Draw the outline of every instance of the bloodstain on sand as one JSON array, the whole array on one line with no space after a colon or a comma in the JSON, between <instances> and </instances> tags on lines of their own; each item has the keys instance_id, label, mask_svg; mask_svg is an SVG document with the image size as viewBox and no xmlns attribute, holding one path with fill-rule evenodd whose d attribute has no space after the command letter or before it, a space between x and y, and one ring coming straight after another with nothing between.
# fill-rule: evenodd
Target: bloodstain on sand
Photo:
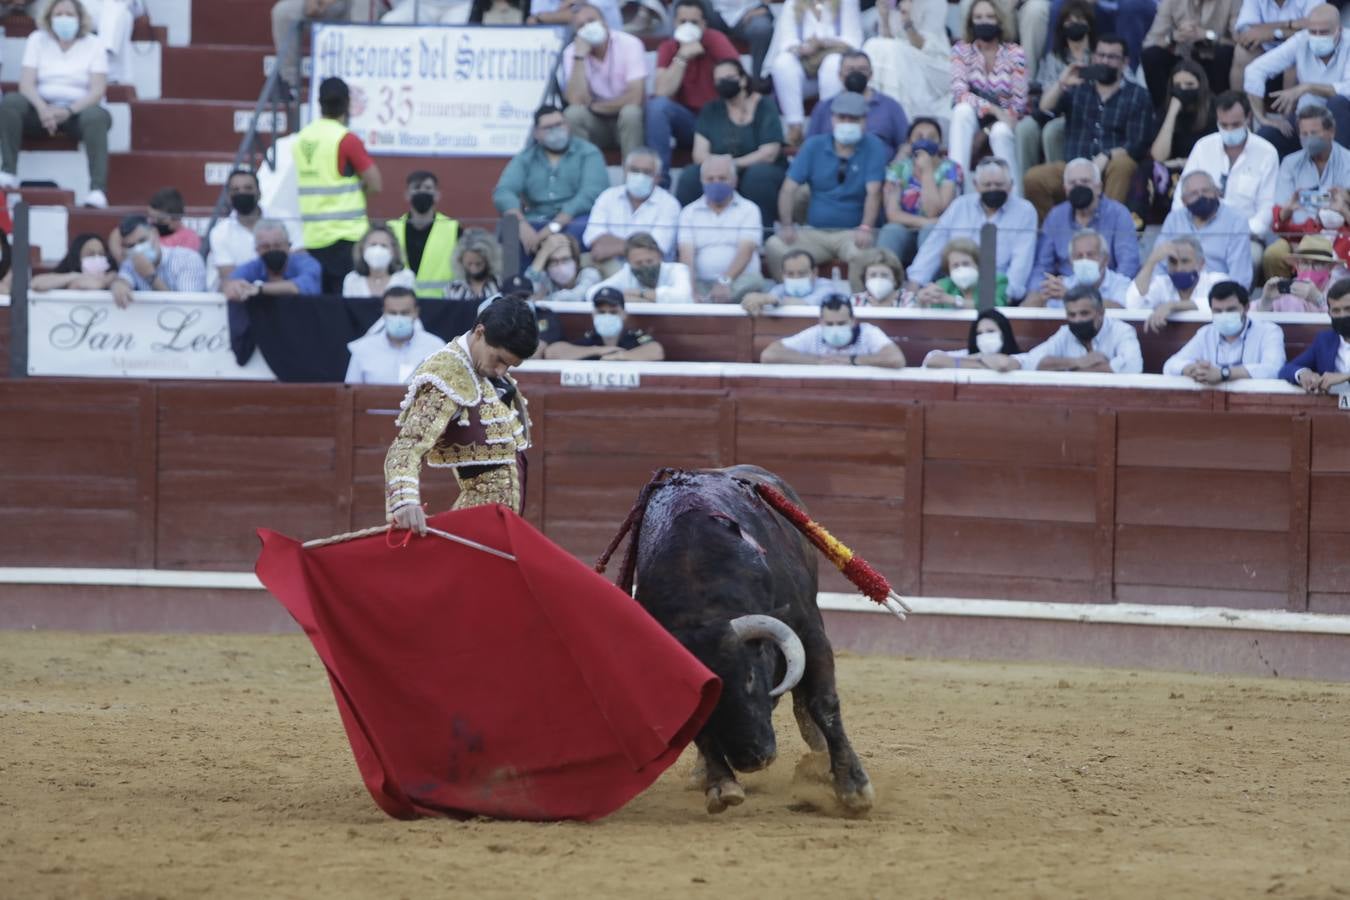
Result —
<instances>
[{"instance_id":1,"label":"bloodstain on sand","mask_svg":"<svg viewBox=\"0 0 1350 900\"><path fill-rule=\"evenodd\" d=\"M1145 673L1101 669L843 657L839 675L845 721L878 791L878 806L865 819L843 816L826 786L810 779L788 703L779 708L780 758L768 771L746 776L747 803L716 818L704 813L701 794L688 789L689 754L631 806L596 824L387 819L360 785L322 667L302 636L122 636L0 632L0 896L120 898L667 897L1350 897L1350 689L1348 685Z\"/></svg>"}]
</instances>

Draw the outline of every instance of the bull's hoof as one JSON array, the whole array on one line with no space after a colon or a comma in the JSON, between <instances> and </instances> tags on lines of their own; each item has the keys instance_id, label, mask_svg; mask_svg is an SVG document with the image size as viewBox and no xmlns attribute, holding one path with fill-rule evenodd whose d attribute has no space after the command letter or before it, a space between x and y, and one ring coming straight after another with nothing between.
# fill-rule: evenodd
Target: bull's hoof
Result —
<instances>
[{"instance_id":1,"label":"bull's hoof","mask_svg":"<svg viewBox=\"0 0 1350 900\"><path fill-rule=\"evenodd\" d=\"M686 786L688 790L697 790L702 791L708 789L707 768L706 761L700 753L689 772Z\"/></svg>"},{"instance_id":2,"label":"bull's hoof","mask_svg":"<svg viewBox=\"0 0 1350 900\"><path fill-rule=\"evenodd\" d=\"M705 798L707 812L711 814L722 813L728 806L738 806L744 802L745 796L743 787L737 781L727 781L707 787Z\"/></svg>"},{"instance_id":3,"label":"bull's hoof","mask_svg":"<svg viewBox=\"0 0 1350 900\"><path fill-rule=\"evenodd\" d=\"M870 781L864 781L860 787L852 790L837 790L836 794L840 803L851 813L864 813L871 809L875 801L875 792Z\"/></svg>"},{"instance_id":4,"label":"bull's hoof","mask_svg":"<svg viewBox=\"0 0 1350 900\"><path fill-rule=\"evenodd\" d=\"M794 772L794 781L801 782L805 781L829 783L832 779L830 759L828 753L822 752L811 752L803 755L797 763Z\"/></svg>"}]
</instances>

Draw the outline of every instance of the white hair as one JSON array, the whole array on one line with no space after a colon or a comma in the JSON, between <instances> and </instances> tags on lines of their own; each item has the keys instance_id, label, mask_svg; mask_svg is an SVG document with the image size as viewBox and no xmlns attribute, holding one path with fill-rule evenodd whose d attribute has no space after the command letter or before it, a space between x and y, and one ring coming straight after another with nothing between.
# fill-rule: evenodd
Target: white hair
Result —
<instances>
[{"instance_id":1,"label":"white hair","mask_svg":"<svg viewBox=\"0 0 1350 900\"><path fill-rule=\"evenodd\" d=\"M1081 240L1094 239L1098 242L1101 254L1105 260L1110 261L1111 256L1109 243L1103 234L1093 229L1085 228L1077 231L1072 235L1069 246L1071 250L1074 244Z\"/></svg>"},{"instance_id":2,"label":"white hair","mask_svg":"<svg viewBox=\"0 0 1350 900\"><path fill-rule=\"evenodd\" d=\"M978 181L981 172L991 169L997 169L1011 179L1012 175L1012 170L1010 164L1005 160L996 156L990 156L982 160L977 166L975 170L975 177Z\"/></svg>"},{"instance_id":3,"label":"white hair","mask_svg":"<svg viewBox=\"0 0 1350 900\"><path fill-rule=\"evenodd\" d=\"M1070 177L1070 171L1078 167L1086 167L1092 172L1093 178L1093 184L1100 186L1102 182L1102 177L1100 169L1090 159L1079 157L1068 162L1065 167L1063 177L1066 187Z\"/></svg>"},{"instance_id":4,"label":"white hair","mask_svg":"<svg viewBox=\"0 0 1350 900\"><path fill-rule=\"evenodd\" d=\"M1184 244L1192 248L1203 266L1206 262L1205 252L1201 241L1195 235L1184 235L1171 238L1170 239L1173 244Z\"/></svg>"},{"instance_id":5,"label":"white hair","mask_svg":"<svg viewBox=\"0 0 1350 900\"><path fill-rule=\"evenodd\" d=\"M634 159L645 158L651 159L655 162L658 173L662 172L662 166L660 157L655 150L648 147L638 147L629 152L624 160L624 166L625 170Z\"/></svg>"}]
</instances>

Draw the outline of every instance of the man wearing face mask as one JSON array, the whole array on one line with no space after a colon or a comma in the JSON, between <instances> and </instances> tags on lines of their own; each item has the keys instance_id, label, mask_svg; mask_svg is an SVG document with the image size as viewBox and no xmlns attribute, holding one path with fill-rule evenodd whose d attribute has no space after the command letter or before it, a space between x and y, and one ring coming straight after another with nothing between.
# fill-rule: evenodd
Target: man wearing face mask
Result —
<instances>
[{"instance_id":1,"label":"man wearing face mask","mask_svg":"<svg viewBox=\"0 0 1350 900\"><path fill-rule=\"evenodd\" d=\"M875 325L857 322L849 298L835 294L821 303L819 323L797 334L773 342L762 352L760 362L768 364L843 365L865 366L898 369L905 367L905 358L898 346Z\"/></svg>"},{"instance_id":2,"label":"man wearing face mask","mask_svg":"<svg viewBox=\"0 0 1350 900\"><path fill-rule=\"evenodd\" d=\"M613 275L600 282L587 293L592 301L599 291L607 287L616 288L630 302L693 303L692 287L688 268L681 263L664 261L664 256L654 237L644 232L636 232L625 241L625 264Z\"/></svg>"},{"instance_id":3,"label":"man wearing face mask","mask_svg":"<svg viewBox=\"0 0 1350 900\"><path fill-rule=\"evenodd\" d=\"M626 156L624 168L624 183L604 190L593 206L582 240L583 245L588 246L592 263L607 277L622 267L626 239L642 231L654 237L665 259L673 256L680 205L673 195L657 184L661 178L661 162L656 152L647 148L638 148Z\"/></svg>"},{"instance_id":4,"label":"man wearing face mask","mask_svg":"<svg viewBox=\"0 0 1350 900\"><path fill-rule=\"evenodd\" d=\"M383 295L381 317L364 336L347 344L351 357L344 381L349 384L404 384L422 361L445 346L444 341L427 332L420 321L416 295L411 289L404 287L390 287Z\"/></svg>"},{"instance_id":5,"label":"man wearing face mask","mask_svg":"<svg viewBox=\"0 0 1350 900\"><path fill-rule=\"evenodd\" d=\"M1100 35L1089 66L1067 66L1058 81L1043 93L1039 107L1044 114L1065 116L1065 151L1067 158L1089 158L1102 174L1104 195L1122 203L1128 199L1131 181L1140 162L1146 159L1155 132L1152 100L1145 88L1122 79L1128 57L1125 43L1118 35ZM1025 195L1044 219L1055 205L1067 198L1062 179L1065 163L1047 163L1030 168L1024 180Z\"/></svg>"},{"instance_id":6,"label":"man wearing face mask","mask_svg":"<svg viewBox=\"0 0 1350 900\"><path fill-rule=\"evenodd\" d=\"M1090 160L1078 157L1065 165L1063 179L1068 199L1053 208L1045 220L1041 230L1029 286L1029 295L1041 294L1046 301L1061 301L1068 287L1064 279L1073 273L1069 252L1072 236L1088 228L1106 238L1118 271L1130 279L1137 273L1140 260L1139 242L1131 214L1124 204L1102 195L1102 174Z\"/></svg>"},{"instance_id":7,"label":"man wearing face mask","mask_svg":"<svg viewBox=\"0 0 1350 900\"><path fill-rule=\"evenodd\" d=\"M1336 124L1330 112L1318 106L1308 106L1298 112L1297 123L1303 149L1288 156L1281 162L1274 190L1276 205L1273 211L1273 229L1280 237L1267 248L1263 257L1263 266L1267 277L1288 277L1293 273L1288 261L1291 246L1290 239L1305 235L1337 230L1346 224L1343 215L1331 206L1333 194L1350 186L1350 151L1332 140Z\"/></svg>"},{"instance_id":8,"label":"man wearing face mask","mask_svg":"<svg viewBox=\"0 0 1350 900\"><path fill-rule=\"evenodd\" d=\"M1306 350L1281 368L1279 377L1302 388L1309 393L1325 393L1338 386L1350 382L1350 278L1343 278L1332 286L1328 292L1328 309L1331 320L1331 330L1319 333Z\"/></svg>"},{"instance_id":9,"label":"man wearing face mask","mask_svg":"<svg viewBox=\"0 0 1350 900\"><path fill-rule=\"evenodd\" d=\"M1255 320L1249 317L1249 295L1247 290L1232 280L1216 283L1210 294L1211 323L1201 327L1185 346L1164 363L1163 374L1191 378L1198 383L1211 386L1234 380L1276 378L1286 359L1283 332L1277 324L1263 319Z\"/></svg>"},{"instance_id":10,"label":"man wearing face mask","mask_svg":"<svg viewBox=\"0 0 1350 900\"><path fill-rule=\"evenodd\" d=\"M1191 234L1169 240L1158 239L1127 294L1125 308L1153 310L1145 325L1146 332L1157 332L1166 327L1168 318L1176 312L1200 309L1208 310L1208 298L1214 286L1220 282L1232 280L1228 274L1208 269L1203 248L1198 238Z\"/></svg>"},{"instance_id":11,"label":"man wearing face mask","mask_svg":"<svg viewBox=\"0 0 1350 900\"><path fill-rule=\"evenodd\" d=\"M406 177L406 191L410 210L401 217L388 221L387 226L398 241L409 269L415 274L417 294L419 298L443 297L454 278L452 263L459 235L459 222L437 211L437 206L441 197L437 175L428 171L416 170Z\"/></svg>"},{"instance_id":12,"label":"man wearing face mask","mask_svg":"<svg viewBox=\"0 0 1350 900\"><path fill-rule=\"evenodd\" d=\"M841 55L840 74L845 91L862 95L866 99L867 109L864 126L866 132L880 138L888 150L888 160L894 158L899 148L908 138L909 122L905 112L897 101L871 87L873 73L870 59L867 54L859 50L852 50ZM816 103L809 120L807 137L828 134L832 127L832 110L835 97Z\"/></svg>"},{"instance_id":13,"label":"man wearing face mask","mask_svg":"<svg viewBox=\"0 0 1350 900\"><path fill-rule=\"evenodd\" d=\"M1106 317L1103 299L1094 287L1076 287L1065 296L1064 305L1067 322L1047 340L1026 353L1014 355L999 361L998 369L1004 372L1017 369L1046 371L1139 374L1144 367L1137 332L1129 323L1120 319Z\"/></svg>"},{"instance_id":14,"label":"man wearing face mask","mask_svg":"<svg viewBox=\"0 0 1350 900\"><path fill-rule=\"evenodd\" d=\"M144 215L132 215L125 218L118 229L124 246L128 248L116 279L110 287L118 306L124 307L132 301L132 291L204 292L206 288L206 274L203 260L199 253L180 247L161 247L159 240L159 234Z\"/></svg>"},{"instance_id":15,"label":"man wearing face mask","mask_svg":"<svg viewBox=\"0 0 1350 900\"><path fill-rule=\"evenodd\" d=\"M1271 142L1284 158L1298 149L1298 130L1291 117L1311 104L1329 109L1335 118L1335 140L1343 146L1350 146L1350 51L1350 29L1343 28L1338 9L1328 3L1312 8L1305 18L1306 28L1249 64L1244 74L1243 87L1249 97L1262 136ZM1294 69L1297 83L1293 87L1273 92L1272 110L1266 110L1264 98L1267 81L1281 75L1290 68Z\"/></svg>"},{"instance_id":16,"label":"man wearing face mask","mask_svg":"<svg viewBox=\"0 0 1350 900\"><path fill-rule=\"evenodd\" d=\"M713 72L718 62L739 59L739 54L726 35L708 27L702 0L678 0L673 11L675 24L673 34L658 46L653 91L645 106L645 125L646 143L660 155L661 186L670 186L671 141L681 148L692 147L696 119L703 106L718 96L714 83Z\"/></svg>"},{"instance_id":17,"label":"man wearing face mask","mask_svg":"<svg viewBox=\"0 0 1350 900\"><path fill-rule=\"evenodd\" d=\"M208 290L218 290L234 269L257 256L253 230L264 215L260 202L261 193L257 178L252 169L241 167L231 172L226 181L226 191L231 209L229 215L217 221L210 231L208 243L210 250L207 258ZM298 227L291 233L292 246L299 246L301 239Z\"/></svg>"},{"instance_id":18,"label":"man wearing face mask","mask_svg":"<svg viewBox=\"0 0 1350 900\"><path fill-rule=\"evenodd\" d=\"M884 142L863 130L868 105L862 94L847 92L835 96L832 106L833 134L808 137L794 158L779 193L777 233L766 243L766 257L771 277L781 277L783 256L794 246L808 251L819 264L837 260L846 262L860 249L872 246L881 207L881 187L889 158ZM799 186L810 186L810 198L804 228L793 224Z\"/></svg>"},{"instance_id":19,"label":"man wearing face mask","mask_svg":"<svg viewBox=\"0 0 1350 900\"><path fill-rule=\"evenodd\" d=\"M1110 267L1110 248L1104 236L1092 229L1077 231L1070 240L1068 250L1070 273L1057 279L1061 290L1059 296L1053 297L1045 291L1027 297L1022 306L1036 307L1063 308L1063 296L1076 287L1082 286L1093 287L1101 294L1106 307L1123 308L1126 303L1132 279Z\"/></svg>"},{"instance_id":20,"label":"man wearing face mask","mask_svg":"<svg viewBox=\"0 0 1350 900\"><path fill-rule=\"evenodd\" d=\"M1217 184L1208 172L1196 171L1188 175L1176 188L1182 196L1183 209L1172 211L1164 221L1158 239L1165 242L1184 235L1194 235L1204 248L1206 267L1213 271L1226 273L1245 288L1250 288L1252 269L1251 250L1247 220L1221 200Z\"/></svg>"},{"instance_id":21,"label":"man wearing face mask","mask_svg":"<svg viewBox=\"0 0 1350 900\"><path fill-rule=\"evenodd\" d=\"M681 211L679 219L679 260L694 273L696 299L720 303L737 302L750 293L763 287L759 252L762 238L761 216L757 206L736 192L737 172L733 157L726 155L712 155L705 159L700 170L704 195Z\"/></svg>"},{"instance_id":22,"label":"man wearing face mask","mask_svg":"<svg viewBox=\"0 0 1350 900\"><path fill-rule=\"evenodd\" d=\"M283 296L292 295L318 295L322 289L322 268L316 260L304 252L291 253L289 236L284 225L276 220L262 219L254 228L255 248L258 256L236 268L221 288L228 300L240 302L257 295Z\"/></svg>"},{"instance_id":23,"label":"man wearing face mask","mask_svg":"<svg viewBox=\"0 0 1350 900\"><path fill-rule=\"evenodd\" d=\"M974 177L977 193L960 196L948 207L923 243L908 271L911 289L916 290L933 282L941 264L943 250L952 239L963 238L979 243L981 226L990 222L999 229L996 253L996 272L1007 277L1009 298L1018 303L1025 296L1037 239L1037 216L1029 201L1010 195L1012 184L1011 170L1006 160L989 156L978 165Z\"/></svg>"},{"instance_id":24,"label":"man wearing face mask","mask_svg":"<svg viewBox=\"0 0 1350 900\"><path fill-rule=\"evenodd\" d=\"M574 133L603 149L619 148L625 157L643 144L644 121L643 106L647 73L646 51L640 38L606 27L601 10L588 4L578 4L572 18L575 40L562 52L561 75L566 103L565 116Z\"/></svg>"},{"instance_id":25,"label":"man wearing face mask","mask_svg":"<svg viewBox=\"0 0 1350 900\"><path fill-rule=\"evenodd\" d=\"M816 277L816 262L806 250L794 249L784 256L782 265L783 283L773 285L768 291L747 293L741 300L741 306L751 316L758 315L768 308L784 305L809 305L818 306L835 294L834 282Z\"/></svg>"},{"instance_id":26,"label":"man wearing face mask","mask_svg":"<svg viewBox=\"0 0 1350 900\"><path fill-rule=\"evenodd\" d=\"M560 341L549 345L545 358L566 360L659 361L664 359L664 347L645 331L628 327L624 294L616 288L605 287L598 290L593 299L592 328L585 333L579 341Z\"/></svg>"}]
</instances>

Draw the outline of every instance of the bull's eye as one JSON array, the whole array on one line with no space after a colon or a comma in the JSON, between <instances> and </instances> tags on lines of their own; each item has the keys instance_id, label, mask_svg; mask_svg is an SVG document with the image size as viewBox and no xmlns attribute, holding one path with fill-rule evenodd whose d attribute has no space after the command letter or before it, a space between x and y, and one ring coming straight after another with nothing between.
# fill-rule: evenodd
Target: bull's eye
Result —
<instances>
[{"instance_id":1,"label":"bull's eye","mask_svg":"<svg viewBox=\"0 0 1350 900\"><path fill-rule=\"evenodd\" d=\"M754 688L755 680L753 669L746 677L745 687L747 692L753 692Z\"/></svg>"}]
</instances>

